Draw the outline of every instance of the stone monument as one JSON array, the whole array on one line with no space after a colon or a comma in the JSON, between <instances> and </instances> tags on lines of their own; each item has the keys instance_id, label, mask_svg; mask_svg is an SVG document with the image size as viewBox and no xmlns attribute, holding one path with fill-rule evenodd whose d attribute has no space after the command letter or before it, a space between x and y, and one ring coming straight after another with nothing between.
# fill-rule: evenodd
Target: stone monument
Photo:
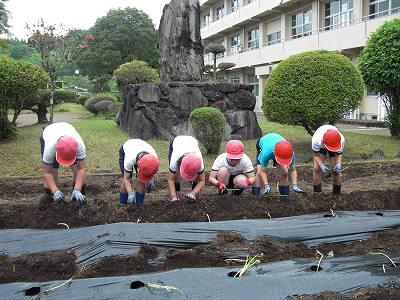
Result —
<instances>
[{"instance_id":1,"label":"stone monument","mask_svg":"<svg viewBox=\"0 0 400 300\"><path fill-rule=\"evenodd\" d=\"M161 83L128 84L121 88L124 100L123 105L120 110L118 120L120 128L128 132L130 137L145 139L157 138L170 140L177 135L191 135L191 127L189 121L189 115L196 108L208 106L218 108L224 115L226 120L225 139L255 139L262 135L254 110L256 100L252 92L254 86L221 82L201 82L204 67L203 58L203 48L200 33L200 8L197 0L173 0L164 7L159 30L160 68Z\"/></svg>"}]
</instances>

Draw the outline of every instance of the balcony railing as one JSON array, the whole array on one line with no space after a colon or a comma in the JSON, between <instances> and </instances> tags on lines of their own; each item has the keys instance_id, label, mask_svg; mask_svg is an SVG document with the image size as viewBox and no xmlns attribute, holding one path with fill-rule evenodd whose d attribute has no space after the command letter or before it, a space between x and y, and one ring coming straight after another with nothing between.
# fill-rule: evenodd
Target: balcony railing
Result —
<instances>
[{"instance_id":1,"label":"balcony railing","mask_svg":"<svg viewBox=\"0 0 400 300\"><path fill-rule=\"evenodd\" d=\"M371 20L380 18L385 17L389 15L398 14L400 13L400 7L368 15L357 19L350 20L344 20L343 22L336 24L333 29L331 25L329 26L321 27L320 29L311 31L307 33L307 36L318 34L324 32L328 30L335 30L346 27L362 23ZM260 48L245 48L241 45L236 45L231 47L230 47L228 52L226 56L238 55L244 52L253 51ZM306 37L306 34L300 37L294 36L290 36L285 38L281 38L278 43L271 45L266 42L259 46L263 48L273 46L282 42L286 42L294 39L295 38L299 38ZM210 59L210 56L204 55L205 61Z\"/></svg>"}]
</instances>

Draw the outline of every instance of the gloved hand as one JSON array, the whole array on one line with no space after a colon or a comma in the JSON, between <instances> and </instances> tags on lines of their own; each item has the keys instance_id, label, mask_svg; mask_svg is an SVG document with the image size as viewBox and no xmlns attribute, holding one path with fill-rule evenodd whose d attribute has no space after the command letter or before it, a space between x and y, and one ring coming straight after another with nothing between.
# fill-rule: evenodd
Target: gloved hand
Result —
<instances>
[{"instance_id":1,"label":"gloved hand","mask_svg":"<svg viewBox=\"0 0 400 300\"><path fill-rule=\"evenodd\" d=\"M245 189L247 188L249 184L248 185L248 181L247 179L242 181L241 181L238 186L240 189Z\"/></svg>"},{"instance_id":2,"label":"gloved hand","mask_svg":"<svg viewBox=\"0 0 400 300\"><path fill-rule=\"evenodd\" d=\"M58 203L62 203L64 199L64 197L63 193L59 190L57 189L53 194L53 196L54 202Z\"/></svg>"},{"instance_id":3,"label":"gloved hand","mask_svg":"<svg viewBox=\"0 0 400 300\"><path fill-rule=\"evenodd\" d=\"M321 164L320 167L322 174L326 177L330 177L331 174L329 168L327 167L323 164Z\"/></svg>"},{"instance_id":4,"label":"gloved hand","mask_svg":"<svg viewBox=\"0 0 400 300\"><path fill-rule=\"evenodd\" d=\"M146 186L147 192L149 192L155 189L155 182L154 180L150 180L152 181L148 182Z\"/></svg>"},{"instance_id":5,"label":"gloved hand","mask_svg":"<svg viewBox=\"0 0 400 300\"><path fill-rule=\"evenodd\" d=\"M263 195L268 194L270 193L271 189L269 185L270 184L265 184L264 187L264 191L262 193Z\"/></svg>"},{"instance_id":6,"label":"gloved hand","mask_svg":"<svg viewBox=\"0 0 400 300\"><path fill-rule=\"evenodd\" d=\"M128 197L127 202L128 204L132 204L136 203L135 193L132 191L133 192L128 192Z\"/></svg>"},{"instance_id":7,"label":"gloved hand","mask_svg":"<svg viewBox=\"0 0 400 300\"><path fill-rule=\"evenodd\" d=\"M339 174L341 173L341 163L337 163L339 164L336 164L333 170L334 173Z\"/></svg>"},{"instance_id":8,"label":"gloved hand","mask_svg":"<svg viewBox=\"0 0 400 300\"><path fill-rule=\"evenodd\" d=\"M226 185L222 182L218 181L217 186L218 189L220 193L224 191L225 189L226 191Z\"/></svg>"},{"instance_id":9,"label":"gloved hand","mask_svg":"<svg viewBox=\"0 0 400 300\"><path fill-rule=\"evenodd\" d=\"M171 198L171 202L175 202L180 200L178 195L173 196Z\"/></svg>"},{"instance_id":10,"label":"gloved hand","mask_svg":"<svg viewBox=\"0 0 400 300\"><path fill-rule=\"evenodd\" d=\"M80 190L78 190L74 189L71 196L71 200L75 200L74 199L80 203L81 204L85 203L86 199L86 197L82 194Z\"/></svg>"},{"instance_id":11,"label":"gloved hand","mask_svg":"<svg viewBox=\"0 0 400 300\"><path fill-rule=\"evenodd\" d=\"M292 186L292 190L297 193L303 193L303 191L297 184L293 184Z\"/></svg>"},{"instance_id":12,"label":"gloved hand","mask_svg":"<svg viewBox=\"0 0 400 300\"><path fill-rule=\"evenodd\" d=\"M190 199L190 200L194 201L198 200L198 193L197 193L193 191L189 192L187 195L186 193L186 198Z\"/></svg>"}]
</instances>

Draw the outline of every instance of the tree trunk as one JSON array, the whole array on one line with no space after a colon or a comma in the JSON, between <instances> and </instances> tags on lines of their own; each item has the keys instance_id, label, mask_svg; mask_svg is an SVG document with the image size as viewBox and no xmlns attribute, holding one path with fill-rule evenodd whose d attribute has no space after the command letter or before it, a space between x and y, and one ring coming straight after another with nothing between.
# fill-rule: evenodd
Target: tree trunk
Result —
<instances>
[{"instance_id":1,"label":"tree trunk","mask_svg":"<svg viewBox=\"0 0 400 300\"><path fill-rule=\"evenodd\" d=\"M38 123L47 123L49 122L47 118L47 107L45 103L42 103L38 104L38 109L35 111L37 115L38 119Z\"/></svg>"},{"instance_id":2,"label":"tree trunk","mask_svg":"<svg viewBox=\"0 0 400 300\"><path fill-rule=\"evenodd\" d=\"M8 102L5 98L0 101L0 135L1 139L6 139L7 137L7 132L8 112Z\"/></svg>"},{"instance_id":3,"label":"tree trunk","mask_svg":"<svg viewBox=\"0 0 400 300\"><path fill-rule=\"evenodd\" d=\"M54 105L54 92L55 86L54 81L51 82L51 86L50 103L50 123L53 123ZM47 118L46 116L46 120L47 122ZM47 108L46 111L47 113Z\"/></svg>"},{"instance_id":4,"label":"tree trunk","mask_svg":"<svg viewBox=\"0 0 400 300\"><path fill-rule=\"evenodd\" d=\"M214 54L213 72L213 78L215 82L217 80L217 76L216 63L216 58L217 54L215 53Z\"/></svg>"}]
</instances>

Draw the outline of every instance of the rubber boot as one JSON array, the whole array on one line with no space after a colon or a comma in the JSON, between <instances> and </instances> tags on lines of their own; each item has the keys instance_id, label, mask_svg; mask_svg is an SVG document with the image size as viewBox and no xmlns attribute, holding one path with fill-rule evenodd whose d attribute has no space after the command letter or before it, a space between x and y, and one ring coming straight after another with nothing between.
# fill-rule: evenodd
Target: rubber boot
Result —
<instances>
[{"instance_id":1,"label":"rubber boot","mask_svg":"<svg viewBox=\"0 0 400 300\"><path fill-rule=\"evenodd\" d=\"M120 192L120 194L119 201L121 205L127 205L128 193L124 192Z\"/></svg>"},{"instance_id":2,"label":"rubber boot","mask_svg":"<svg viewBox=\"0 0 400 300\"><path fill-rule=\"evenodd\" d=\"M253 186L252 189L252 195L255 196L260 196L261 188L256 186Z\"/></svg>"},{"instance_id":3,"label":"rubber boot","mask_svg":"<svg viewBox=\"0 0 400 300\"><path fill-rule=\"evenodd\" d=\"M333 194L341 194L341 185L335 185L334 183L333 188Z\"/></svg>"},{"instance_id":4,"label":"rubber boot","mask_svg":"<svg viewBox=\"0 0 400 300\"><path fill-rule=\"evenodd\" d=\"M289 186L285 186L279 185L279 191L280 195L285 196L289 196Z\"/></svg>"},{"instance_id":5,"label":"rubber boot","mask_svg":"<svg viewBox=\"0 0 400 300\"><path fill-rule=\"evenodd\" d=\"M313 188L314 189L314 193L321 193L322 192L322 188L321 184L317 184L319 185L314 185Z\"/></svg>"},{"instance_id":6,"label":"rubber boot","mask_svg":"<svg viewBox=\"0 0 400 300\"><path fill-rule=\"evenodd\" d=\"M145 197L145 193L137 192L135 193L136 199L136 206L140 206L143 205L144 199Z\"/></svg>"}]
</instances>

